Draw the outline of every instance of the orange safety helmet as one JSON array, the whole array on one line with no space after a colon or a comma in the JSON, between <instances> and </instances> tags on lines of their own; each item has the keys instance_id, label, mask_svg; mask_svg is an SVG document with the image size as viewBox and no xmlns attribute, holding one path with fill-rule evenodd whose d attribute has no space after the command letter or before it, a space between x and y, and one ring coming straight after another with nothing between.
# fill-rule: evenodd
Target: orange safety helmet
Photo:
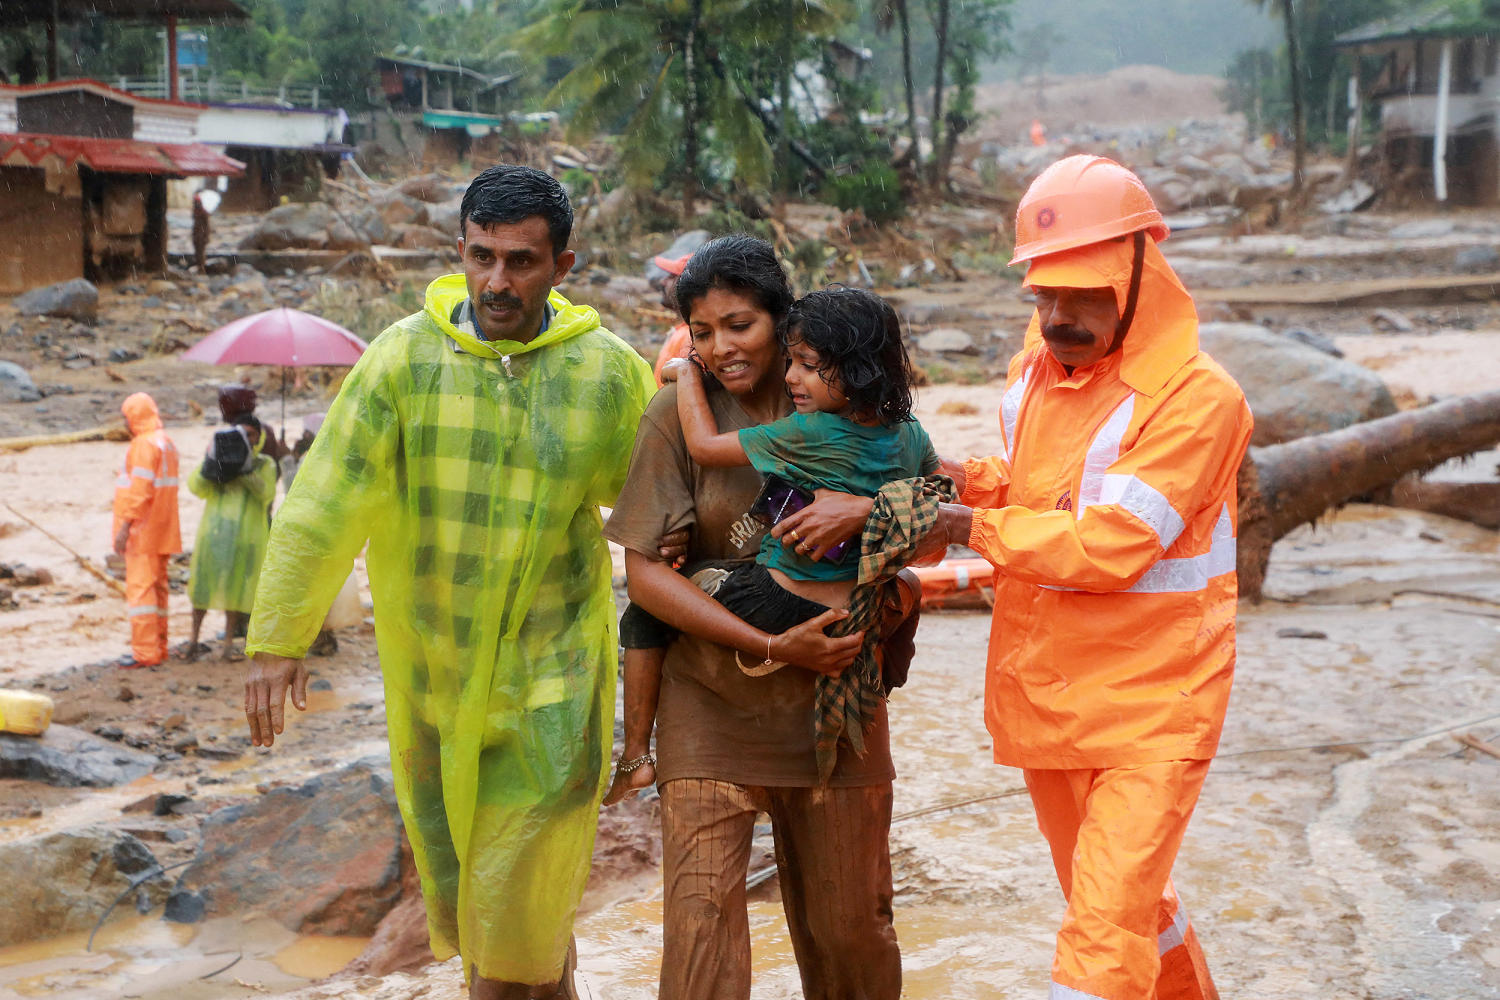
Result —
<instances>
[{"instance_id":1,"label":"orange safety helmet","mask_svg":"<svg viewBox=\"0 0 1500 1000\"><path fill-rule=\"evenodd\" d=\"M1120 237L1137 231L1148 231L1158 243L1166 239L1170 231L1140 177L1113 160L1092 155L1080 154L1063 158L1047 168L1033 181L1017 208L1015 250L1011 266L1042 256Z\"/></svg>"}]
</instances>

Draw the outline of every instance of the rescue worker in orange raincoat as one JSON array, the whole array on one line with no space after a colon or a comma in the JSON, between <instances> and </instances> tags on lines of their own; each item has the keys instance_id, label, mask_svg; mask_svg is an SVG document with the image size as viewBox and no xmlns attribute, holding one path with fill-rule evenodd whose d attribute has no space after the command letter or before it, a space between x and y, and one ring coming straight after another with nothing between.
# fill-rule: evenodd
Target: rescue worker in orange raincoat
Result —
<instances>
[{"instance_id":1,"label":"rescue worker in orange raincoat","mask_svg":"<svg viewBox=\"0 0 1500 1000\"><path fill-rule=\"evenodd\" d=\"M1235 660L1237 474L1253 425L1241 388L1199 348L1195 305L1157 246L1169 232L1140 179L1112 160L1079 154L1053 164L1037 178L1019 204L1015 264L1030 263L1025 281L1037 300L1023 349L1011 362L994 457L943 463L961 487L959 505L945 505L930 542L964 542L995 566L994 613L988 653L985 713L997 763L1021 767L1067 903L1052 966L1051 1000L1195 1000L1217 996L1194 931L1171 883L1170 872L1221 733Z\"/></svg>"},{"instance_id":2,"label":"rescue worker in orange raincoat","mask_svg":"<svg viewBox=\"0 0 1500 1000\"><path fill-rule=\"evenodd\" d=\"M168 563L170 556L181 551L178 505L179 460L177 450L164 431L155 402L147 393L139 392L126 398L121 408L133 437L116 484L113 508L114 551L126 560L126 598L131 631L132 655L121 658L120 667L147 667L161 663L167 657Z\"/></svg>"},{"instance_id":3,"label":"rescue worker in orange raincoat","mask_svg":"<svg viewBox=\"0 0 1500 1000\"><path fill-rule=\"evenodd\" d=\"M659 350L653 365L653 374L659 387L663 384L662 373L667 362L675 358L688 358L691 348L691 339L687 323L678 323L669 332ZM675 258L658 255L653 258L653 262L666 273L661 281L661 303L664 308L676 312L678 307L675 292L677 281L685 269L691 254Z\"/></svg>"}]
</instances>

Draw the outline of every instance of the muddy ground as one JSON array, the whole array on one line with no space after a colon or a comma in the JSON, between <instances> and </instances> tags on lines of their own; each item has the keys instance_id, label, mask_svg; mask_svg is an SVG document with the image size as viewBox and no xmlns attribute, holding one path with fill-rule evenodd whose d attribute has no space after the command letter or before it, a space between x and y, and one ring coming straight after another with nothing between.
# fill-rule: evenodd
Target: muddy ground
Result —
<instances>
[{"instance_id":1,"label":"muddy ground","mask_svg":"<svg viewBox=\"0 0 1500 1000\"><path fill-rule=\"evenodd\" d=\"M1239 675L1223 742L1176 873L1224 997L1500 998L1499 760L1457 742L1460 734L1500 743L1500 544L1495 533L1429 515L1356 505L1277 544L1263 604L1241 606ZM343 629L337 655L311 661L321 689L272 752L250 749L240 708L240 665L214 659L123 673L106 662L126 649L122 603L47 539L0 506L0 560L48 568L53 584L15 589L16 608L0 611L0 686L41 689L57 700L57 722L111 734L164 760L153 775L117 789L87 791L0 780L0 842L109 820L146 795L171 791L208 803L235 802L385 749L382 698L370 626ZM923 622L911 683L892 700L893 743L899 772L892 843L907 996L918 999L1039 996L1062 904L1016 772L991 765L980 710L986 615L943 612ZM1382 373L1404 405L1500 385L1500 309L1492 297L1369 295L1364 282L1458 275L1456 254L1500 245L1500 223L1480 213L1312 218L1299 231L1235 239L1218 232L1181 232L1165 247L1209 317L1327 333L1347 356ZM185 457L200 455L211 431L212 384L229 373L178 362L173 352L241 311L316 300L373 325L393 306L367 284L328 285L318 274L241 275L183 275L105 289L98 323L21 319L0 302L0 357L24 365L47 394L40 402L0 404L0 436L73 430L110 421L127 391L152 390ZM357 954L365 940L300 938L260 914L175 926L154 913L115 918L88 954L79 935L0 950L0 997L460 997L455 963L384 977L345 977L307 986ZM916 354L935 383L922 391L917 412L943 453L989 453L1006 353L1029 308L988 247L994 221L977 209L949 209L912 228L931 247L962 241L957 277L891 289L914 333L957 326L975 340L970 352ZM0 454L0 498L98 562L107 548L112 479L124 445L98 441ZM597 871L577 927L582 981L593 998L651 998L660 949L660 877L645 863ZM569 287L579 301L600 301L607 322L648 351L666 324L636 276L598 269ZM801 995L772 880L752 893L757 998ZM138 821L163 864L192 856L200 841L199 813ZM322 408L332 387L318 376L290 391L287 420L295 437L303 414ZM188 606L179 589L171 599L173 644L187 635ZM189 545L202 507L184 492L183 531ZM809 207L796 220L809 233L832 220ZM649 802L628 821L650 842ZM233 374L277 386L277 373L243 368ZM1447 474L1492 476L1472 463ZM415 295L424 273L392 298ZM1349 288L1364 296L1339 306Z\"/></svg>"}]
</instances>

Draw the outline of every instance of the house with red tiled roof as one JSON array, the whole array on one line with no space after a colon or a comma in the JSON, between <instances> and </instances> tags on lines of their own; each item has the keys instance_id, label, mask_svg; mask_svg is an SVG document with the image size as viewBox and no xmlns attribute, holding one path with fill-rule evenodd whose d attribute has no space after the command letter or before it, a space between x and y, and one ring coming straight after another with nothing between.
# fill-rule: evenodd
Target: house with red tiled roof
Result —
<instances>
[{"instance_id":1,"label":"house with red tiled roof","mask_svg":"<svg viewBox=\"0 0 1500 1000\"><path fill-rule=\"evenodd\" d=\"M11 294L77 277L98 281L137 272L161 272L166 266L168 179L202 176L231 176L243 172L243 164L195 140L204 106L138 97L91 80L67 80L0 89L0 294Z\"/></svg>"}]
</instances>

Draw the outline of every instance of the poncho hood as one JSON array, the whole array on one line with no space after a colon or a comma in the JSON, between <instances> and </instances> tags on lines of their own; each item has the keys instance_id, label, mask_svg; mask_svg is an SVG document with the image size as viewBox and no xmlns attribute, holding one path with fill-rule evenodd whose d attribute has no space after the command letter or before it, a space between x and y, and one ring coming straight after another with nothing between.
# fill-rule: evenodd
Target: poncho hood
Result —
<instances>
[{"instance_id":1,"label":"poncho hood","mask_svg":"<svg viewBox=\"0 0 1500 1000\"><path fill-rule=\"evenodd\" d=\"M132 435L137 436L162 428L157 405L151 396L143 392L137 392L126 398L122 404L121 409Z\"/></svg>"},{"instance_id":2,"label":"poncho hood","mask_svg":"<svg viewBox=\"0 0 1500 1000\"><path fill-rule=\"evenodd\" d=\"M441 276L430 283L426 291L424 310L427 317L465 352L476 356L496 358L526 353L562 342L599 328L601 321L596 310L587 306L576 306L555 290L550 291L548 301L556 313L551 324L527 344L512 340L486 341L480 339L471 332L452 323L451 318L457 306L469 297L465 277L459 273Z\"/></svg>"}]
</instances>

